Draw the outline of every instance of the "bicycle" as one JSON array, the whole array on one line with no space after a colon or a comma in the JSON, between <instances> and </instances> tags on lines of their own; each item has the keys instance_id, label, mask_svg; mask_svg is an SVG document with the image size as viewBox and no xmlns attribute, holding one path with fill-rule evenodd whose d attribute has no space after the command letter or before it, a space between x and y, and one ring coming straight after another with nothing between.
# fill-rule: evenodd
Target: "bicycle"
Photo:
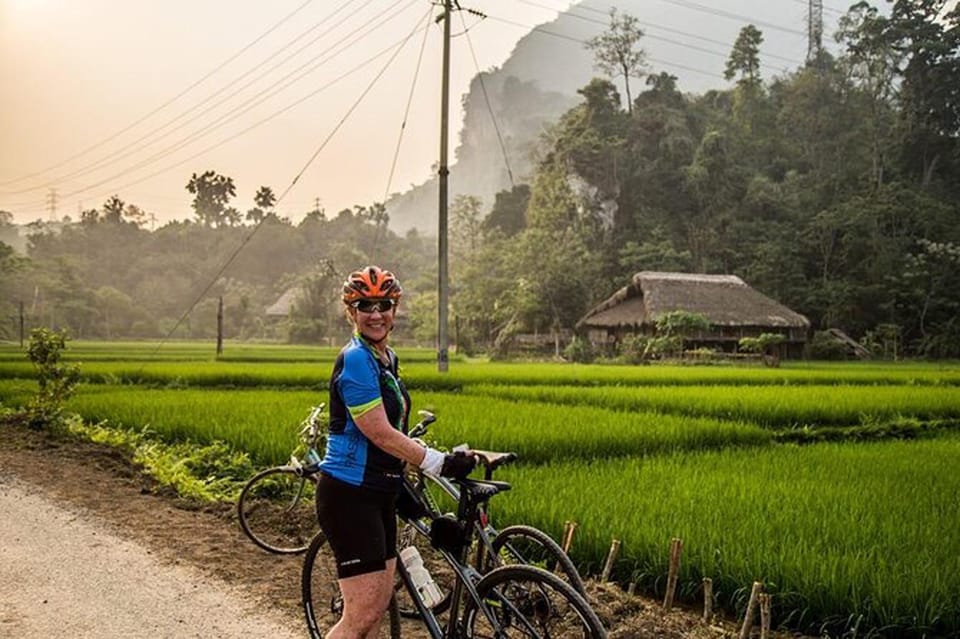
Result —
<instances>
[{"instance_id":1,"label":"bicycle","mask_svg":"<svg viewBox=\"0 0 960 639\"><path fill-rule=\"evenodd\" d=\"M543 531L529 525L513 525L498 531L491 522L485 502L479 506L480 512L476 522L474 536L477 541L473 565L480 573L486 573L497 567L509 564L523 564L541 567L562 577L583 597L587 597L586 589L578 570L569 557L555 541ZM409 486L428 509L423 518L434 519L442 515L439 502L458 504L460 492L456 484L445 478L427 474L415 468L411 474ZM517 454L472 450L484 470L484 480L492 481L494 470L517 459ZM450 603L452 573L443 571L435 579L445 586L443 599L432 608L437 615L444 612ZM437 419L429 411L419 411L422 419L410 432L411 437L422 437ZM417 538L409 533L412 524L408 522L401 536L406 545L415 544L425 557L433 551L427 543L417 544ZM402 594L398 612L404 617L415 618L419 614L403 599ZM430 488L431 484L440 488L439 494Z\"/></svg>"},{"instance_id":2,"label":"bicycle","mask_svg":"<svg viewBox=\"0 0 960 639\"><path fill-rule=\"evenodd\" d=\"M315 509L315 486L321 457L317 448L324 445L323 432L320 416L326 404L321 403L313 408L301 424L299 438L305 451L302 459L297 456L298 447L294 449L287 464L262 470L249 479L243 488L237 500L237 513L242 530L257 546L271 553L293 555L305 552L311 539L319 529Z\"/></svg>"},{"instance_id":3,"label":"bicycle","mask_svg":"<svg viewBox=\"0 0 960 639\"><path fill-rule=\"evenodd\" d=\"M426 522L430 507L416 491L408 479L404 478L404 490L415 500L420 511L404 519L421 535L429 538L455 575L445 630L441 626L436 608L428 605L403 562L396 561L398 582L412 602L432 639L465 639L520 636L541 639L565 639L569 637L605 639L606 633L599 619L585 599L566 582L542 568L520 564L500 566L483 575L467 561L482 513L492 496L510 489L510 484L497 481L463 479L453 481L458 490L457 515L439 515ZM314 639L324 636L322 628L339 618L342 608L334 560L325 548L326 540L321 532L312 541L305 556L301 581L302 601L309 634ZM389 627L382 629L381 634L400 639L399 614L394 596L388 612Z\"/></svg>"}]
</instances>

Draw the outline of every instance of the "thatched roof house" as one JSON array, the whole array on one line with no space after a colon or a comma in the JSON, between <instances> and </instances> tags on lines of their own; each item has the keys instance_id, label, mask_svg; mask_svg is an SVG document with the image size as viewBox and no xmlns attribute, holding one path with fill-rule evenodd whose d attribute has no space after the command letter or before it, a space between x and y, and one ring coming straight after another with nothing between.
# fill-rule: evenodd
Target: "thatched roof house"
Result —
<instances>
[{"instance_id":1,"label":"thatched roof house","mask_svg":"<svg viewBox=\"0 0 960 639\"><path fill-rule=\"evenodd\" d=\"M705 346L734 352L741 337L757 337L762 333L781 333L787 338L787 353L798 354L806 340L810 322L806 318L752 288L737 276L643 271L633 276L631 283L588 312L577 324L577 330L595 344L600 345L617 341L626 334L638 333L654 335L656 318L670 311L681 310L706 316L711 326L710 330L691 337L687 347L694 348Z\"/></svg>"}]
</instances>

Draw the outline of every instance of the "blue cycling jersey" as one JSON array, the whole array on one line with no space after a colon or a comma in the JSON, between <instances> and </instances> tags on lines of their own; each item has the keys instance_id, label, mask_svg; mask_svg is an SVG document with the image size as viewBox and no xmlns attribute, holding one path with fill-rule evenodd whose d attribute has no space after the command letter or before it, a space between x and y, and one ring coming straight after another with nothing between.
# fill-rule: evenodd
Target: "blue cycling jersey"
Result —
<instances>
[{"instance_id":1,"label":"blue cycling jersey","mask_svg":"<svg viewBox=\"0 0 960 639\"><path fill-rule=\"evenodd\" d=\"M334 366L330 382L329 423L326 452L319 468L325 473L348 484L386 491L399 490L403 461L374 446L358 428L354 419L383 404L389 422L397 429L406 432L410 406L409 396L400 378L398 360L392 350L388 349L389 364L385 364L360 335L355 335L339 354Z\"/></svg>"}]
</instances>

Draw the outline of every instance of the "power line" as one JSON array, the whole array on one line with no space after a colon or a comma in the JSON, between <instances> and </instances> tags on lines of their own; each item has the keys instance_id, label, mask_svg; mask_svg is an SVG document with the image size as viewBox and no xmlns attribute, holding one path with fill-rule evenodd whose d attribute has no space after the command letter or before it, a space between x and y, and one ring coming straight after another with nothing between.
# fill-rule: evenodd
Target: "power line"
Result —
<instances>
[{"instance_id":1,"label":"power line","mask_svg":"<svg viewBox=\"0 0 960 639\"><path fill-rule=\"evenodd\" d=\"M179 99L211 77L258 43L315 0L307 0L251 42L246 45L215 68L171 98L134 122L105 139L58 163L34 173L0 183L1 187L43 174L70 162L109 142L137 126Z\"/></svg>"},{"instance_id":2,"label":"power line","mask_svg":"<svg viewBox=\"0 0 960 639\"><path fill-rule=\"evenodd\" d=\"M533 26L517 22L509 19L501 18L488 14L488 19L524 29L529 31L551 36L585 45L587 41L582 39L549 30L542 27ZM706 71L677 63L648 56L648 60L655 63L721 79L726 79L722 76L714 72Z\"/></svg>"},{"instance_id":3,"label":"power line","mask_svg":"<svg viewBox=\"0 0 960 639\"><path fill-rule=\"evenodd\" d=\"M483 73L480 70L476 54L465 23L462 12L460 16L465 28L464 34L466 35L471 55L476 69L477 75L488 112L495 130L497 138L509 179L512 188L516 186L513 175L503 137L492 107L483 77Z\"/></svg>"},{"instance_id":4,"label":"power line","mask_svg":"<svg viewBox=\"0 0 960 639\"><path fill-rule=\"evenodd\" d=\"M322 142L300 171L295 176L288 187L277 197L276 204L280 203L293 187L315 159L386 71L409 40L414 35L420 30L419 26L413 30L403 39L389 48L395 48L394 52L329 134ZM206 295L255 235L268 218L263 217L251 230L221 266L206 286L157 346L154 354L166 343L183 322ZM433 11L431 7L427 15Z\"/></svg>"},{"instance_id":5,"label":"power line","mask_svg":"<svg viewBox=\"0 0 960 639\"><path fill-rule=\"evenodd\" d=\"M384 202L387 200L392 182L406 125L410 110L414 93L418 78L429 30L425 28L423 38L415 67L414 74L407 100L398 138L393 157L383 198ZM428 13L428 18L432 14Z\"/></svg>"},{"instance_id":6,"label":"power line","mask_svg":"<svg viewBox=\"0 0 960 639\"><path fill-rule=\"evenodd\" d=\"M207 153L212 150L226 144L286 112L334 85L386 54L402 40L392 44L353 67L336 78L266 117L220 141L182 160L149 174L117 187L111 188L106 194L124 189L142 182L180 166ZM69 197L102 185L111 180L105 180L92 186L69 193ZM25 208L35 206L29 203L21 205L13 205L13 208Z\"/></svg>"},{"instance_id":7,"label":"power line","mask_svg":"<svg viewBox=\"0 0 960 639\"><path fill-rule=\"evenodd\" d=\"M764 21L757 20L749 16L717 9L686 0L661 0L661 1L708 14L738 20L795 35L806 36L804 32L791 28Z\"/></svg>"},{"instance_id":8,"label":"power line","mask_svg":"<svg viewBox=\"0 0 960 639\"><path fill-rule=\"evenodd\" d=\"M281 66L339 26L357 12L352 13L279 62L263 73L204 110L145 145L138 144L154 134L163 130L223 92L234 84L262 66L311 31L315 29L355 0L348 0L340 9L320 21L259 64L238 77L191 108L116 151L113 157L109 156L89 166L60 177L56 180L64 180L94 172L98 169L115 163L159 142L206 115L216 108L224 104L267 74ZM335 48L354 34L368 26L366 22L326 48L320 53L248 99L238 107L220 116L210 125L202 127L202 137L212 132L211 126L215 128L219 127L225 118L251 102ZM165 156L191 143L194 132L127 170L134 170ZM294 81L301 79L355 44L355 40L334 55L318 63L307 71L300 74ZM393 7L400 4L399 0L376 15L373 19L379 18ZM35 187L7 193L8 195L26 192L43 187ZM256 104L261 103L292 84L291 82ZM386 23L383 21L369 29L366 35ZM410 0L404 8L411 6L414 0ZM398 15L401 10L390 17Z\"/></svg>"},{"instance_id":9,"label":"power line","mask_svg":"<svg viewBox=\"0 0 960 639\"><path fill-rule=\"evenodd\" d=\"M208 136L281 92L307 75L315 71L321 66L363 40L376 30L391 22L401 13L414 4L418 0L409 0L402 8L372 26L368 26L367 30L329 57L318 62L313 66L274 91L266 93L307 65L302 65L245 102L223 115L217 120L192 133L143 160L109 177L70 192L66 197L73 196L96 188L123 177L127 174L155 163L192 144ZM155 176L195 158L234 139L319 93L382 55L392 47L387 48L349 71L277 112L232 136L199 152L182 161L119 188L124 188ZM359 31L361 26L322 52L327 53L343 40ZM29 203L12 206L29 207ZM311 59L307 64L322 56L318 55Z\"/></svg>"},{"instance_id":10,"label":"power line","mask_svg":"<svg viewBox=\"0 0 960 639\"><path fill-rule=\"evenodd\" d=\"M646 26L725 47L730 47L731 43L718 40L638 19L638 23ZM607 26L609 22L589 18L572 12L576 9L580 9L608 16L610 8L617 8L612 4L606 11L580 3L561 13L570 17L597 24ZM654 34L646 31L644 37L665 42L686 48L714 55L727 56L727 53L699 47ZM801 61L774 54L764 53L765 57L777 59L794 64L801 64ZM524 4L553 11L559 10L530 0L517 0Z\"/></svg>"}]
</instances>

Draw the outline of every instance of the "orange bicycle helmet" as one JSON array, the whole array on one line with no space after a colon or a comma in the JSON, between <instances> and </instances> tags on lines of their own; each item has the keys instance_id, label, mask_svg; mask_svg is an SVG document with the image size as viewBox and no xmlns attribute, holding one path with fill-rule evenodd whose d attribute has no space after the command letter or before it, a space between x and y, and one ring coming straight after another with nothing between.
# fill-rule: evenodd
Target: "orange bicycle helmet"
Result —
<instances>
[{"instance_id":1,"label":"orange bicycle helmet","mask_svg":"<svg viewBox=\"0 0 960 639\"><path fill-rule=\"evenodd\" d=\"M383 270L376 266L372 265L351 273L343 284L342 295L343 302L348 305L358 300L365 299L386 299L399 300L402 294L402 289L398 280L390 271Z\"/></svg>"}]
</instances>

